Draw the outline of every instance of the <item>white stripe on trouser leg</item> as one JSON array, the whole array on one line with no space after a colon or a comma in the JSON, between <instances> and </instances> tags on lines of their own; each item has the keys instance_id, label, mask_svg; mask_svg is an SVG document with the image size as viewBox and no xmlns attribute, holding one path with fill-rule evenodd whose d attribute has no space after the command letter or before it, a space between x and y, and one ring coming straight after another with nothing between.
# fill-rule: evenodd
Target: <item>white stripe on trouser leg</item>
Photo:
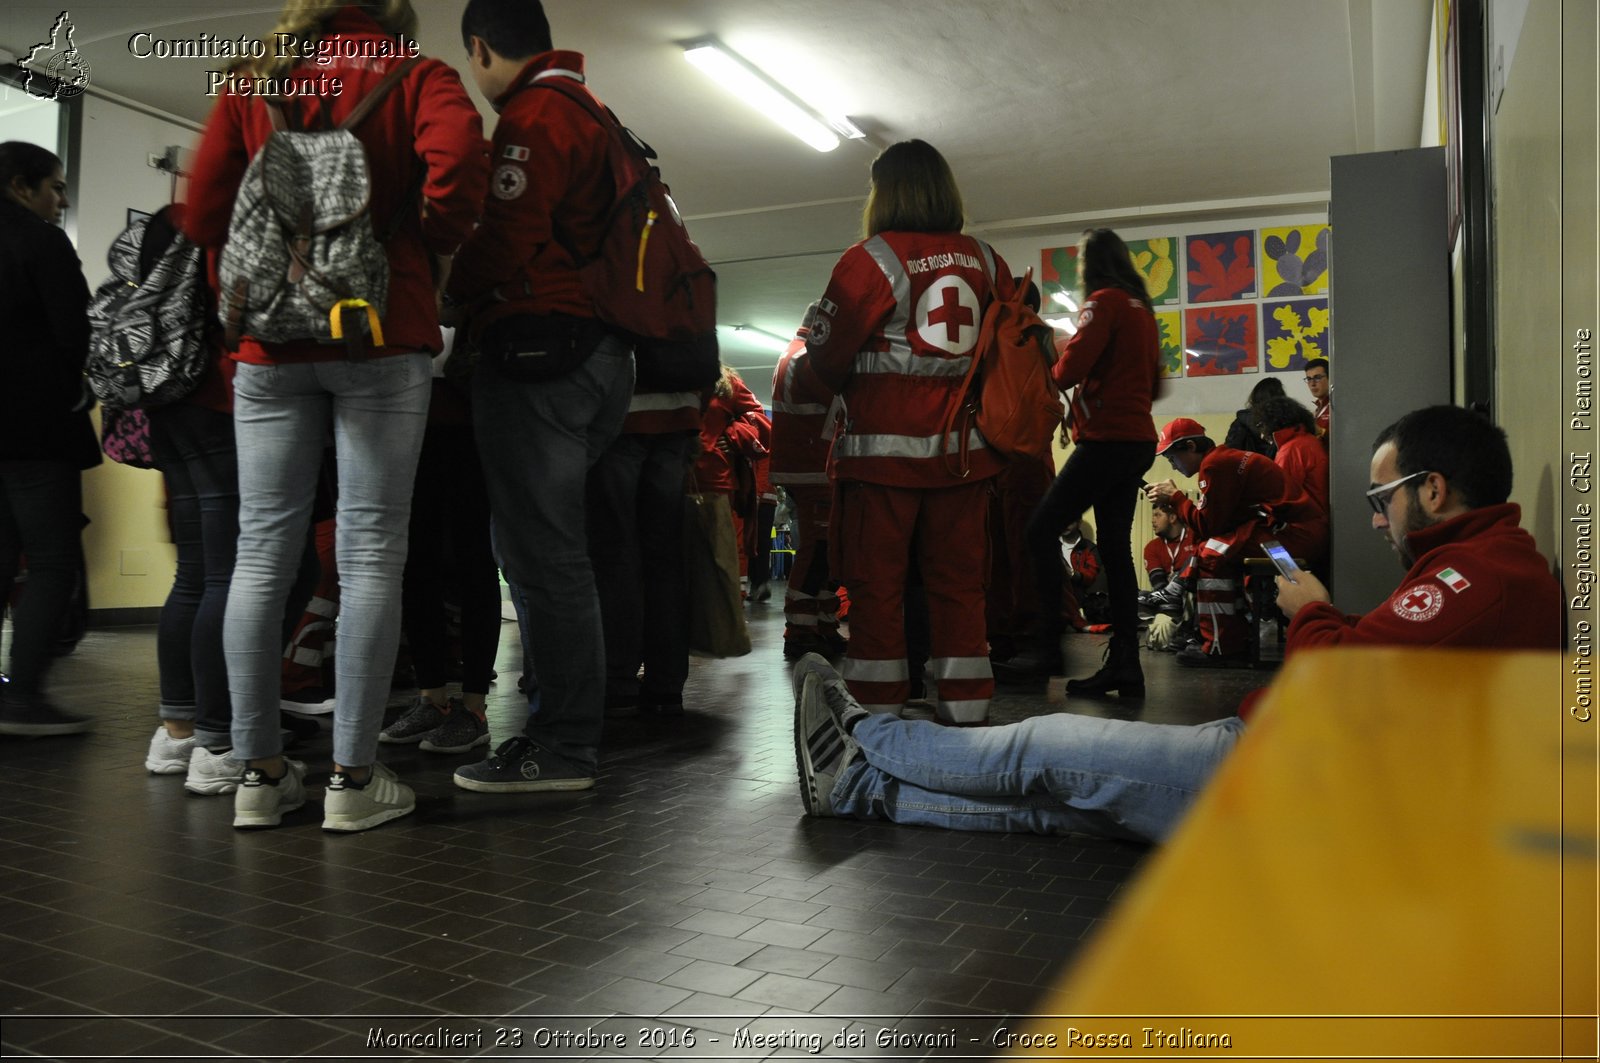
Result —
<instances>
[{"instance_id":1,"label":"white stripe on trouser leg","mask_svg":"<svg viewBox=\"0 0 1600 1063\"><path fill-rule=\"evenodd\" d=\"M1203 578L1197 581L1196 591L1219 591L1234 592L1237 586L1236 581L1231 579Z\"/></svg>"},{"instance_id":2,"label":"white stripe on trouser leg","mask_svg":"<svg viewBox=\"0 0 1600 1063\"><path fill-rule=\"evenodd\" d=\"M841 668L841 674L845 681L890 683L909 680L909 668L905 659L885 660L868 660L846 657Z\"/></svg>"},{"instance_id":3,"label":"white stripe on trouser leg","mask_svg":"<svg viewBox=\"0 0 1600 1063\"><path fill-rule=\"evenodd\" d=\"M814 600L812 596L799 591L793 588L789 588L786 592L785 597L786 601L795 602Z\"/></svg>"},{"instance_id":4,"label":"white stripe on trouser leg","mask_svg":"<svg viewBox=\"0 0 1600 1063\"><path fill-rule=\"evenodd\" d=\"M957 723L978 723L987 719L991 699L950 700L939 700L936 711L940 718Z\"/></svg>"},{"instance_id":5,"label":"white stripe on trouser leg","mask_svg":"<svg viewBox=\"0 0 1600 1063\"><path fill-rule=\"evenodd\" d=\"M930 661L934 677L938 681L957 679L988 679L993 677L991 661L986 655L982 657L957 657L935 658Z\"/></svg>"},{"instance_id":6,"label":"white stripe on trouser leg","mask_svg":"<svg viewBox=\"0 0 1600 1063\"><path fill-rule=\"evenodd\" d=\"M786 622L791 626L809 627L818 625L818 618L815 614L797 613L786 615Z\"/></svg>"}]
</instances>

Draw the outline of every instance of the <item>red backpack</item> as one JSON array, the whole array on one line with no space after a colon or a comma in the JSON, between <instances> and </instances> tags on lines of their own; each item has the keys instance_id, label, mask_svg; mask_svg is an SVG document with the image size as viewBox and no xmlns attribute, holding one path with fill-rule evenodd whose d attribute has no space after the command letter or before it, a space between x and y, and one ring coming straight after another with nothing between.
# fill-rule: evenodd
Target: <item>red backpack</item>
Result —
<instances>
[{"instance_id":1,"label":"red backpack","mask_svg":"<svg viewBox=\"0 0 1600 1063\"><path fill-rule=\"evenodd\" d=\"M582 106L607 132L609 166L617 192L598 247L588 252L568 246L579 266L581 279L600 319L634 341L637 368L636 392L694 391L711 386L721 375L716 333L716 275L693 242L654 161L656 153L574 80L558 76L535 81L532 87L552 88Z\"/></svg>"},{"instance_id":2,"label":"red backpack","mask_svg":"<svg viewBox=\"0 0 1600 1063\"><path fill-rule=\"evenodd\" d=\"M1059 390L1050 373L1056 358L1052 329L1024 300L1032 275L1031 267L1015 287L1010 299L993 298L986 309L966 380L947 416L944 431L946 442L960 419L959 467L951 470L964 477L971 471L967 451L967 427L974 423L990 447L1003 456L1043 457L1049 454L1063 415ZM981 368L977 391L969 398L969 387Z\"/></svg>"}]
</instances>

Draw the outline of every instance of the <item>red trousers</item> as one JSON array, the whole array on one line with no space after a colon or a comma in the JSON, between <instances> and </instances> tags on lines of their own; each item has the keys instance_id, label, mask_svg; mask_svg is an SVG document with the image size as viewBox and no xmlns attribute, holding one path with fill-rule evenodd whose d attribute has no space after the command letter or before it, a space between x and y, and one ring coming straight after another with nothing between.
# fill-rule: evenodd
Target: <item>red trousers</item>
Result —
<instances>
[{"instance_id":1,"label":"red trousers","mask_svg":"<svg viewBox=\"0 0 1600 1063\"><path fill-rule=\"evenodd\" d=\"M810 639L812 635L832 636L837 634L839 622L839 598L831 583L828 562L829 519L832 502L832 488L827 485L785 485L794 507L796 545L784 603L786 639Z\"/></svg>"},{"instance_id":2,"label":"red trousers","mask_svg":"<svg viewBox=\"0 0 1600 1063\"><path fill-rule=\"evenodd\" d=\"M1236 529L1225 539L1209 539L1201 542L1196 557L1197 574L1195 592L1197 623L1205 654L1236 655L1248 652L1249 627L1244 615L1247 605L1243 583L1245 558L1265 556L1260 543L1276 539L1297 558L1321 558L1327 550L1327 525L1323 523L1310 527L1290 525L1274 529L1261 522L1251 522Z\"/></svg>"},{"instance_id":3,"label":"red trousers","mask_svg":"<svg viewBox=\"0 0 1600 1063\"><path fill-rule=\"evenodd\" d=\"M842 581L849 587L851 638L842 674L853 696L871 712L901 712L910 693L905 634L904 601L909 562L915 554L925 589L930 626L930 664L938 690L937 716L947 723L976 724L985 723L994 686L985 630L985 580L988 569L987 515L990 483L983 481L936 489L915 489L856 482L841 483L830 545Z\"/></svg>"}]
</instances>

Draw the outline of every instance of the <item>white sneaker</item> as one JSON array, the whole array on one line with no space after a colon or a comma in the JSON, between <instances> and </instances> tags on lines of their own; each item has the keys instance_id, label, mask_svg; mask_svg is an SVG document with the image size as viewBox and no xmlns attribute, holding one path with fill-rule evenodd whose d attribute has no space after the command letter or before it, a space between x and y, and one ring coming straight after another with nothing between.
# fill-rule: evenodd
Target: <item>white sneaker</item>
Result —
<instances>
[{"instance_id":1,"label":"white sneaker","mask_svg":"<svg viewBox=\"0 0 1600 1063\"><path fill-rule=\"evenodd\" d=\"M163 775L177 774L188 770L191 752L195 747L193 735L183 739L172 739L164 726L158 726L151 740L145 763L149 773Z\"/></svg>"},{"instance_id":2,"label":"white sneaker","mask_svg":"<svg viewBox=\"0 0 1600 1063\"><path fill-rule=\"evenodd\" d=\"M323 831L352 832L365 830L411 813L415 808L415 795L410 787L400 782L392 770L381 764L374 763L368 781L359 788L352 785L345 773L333 772L325 791Z\"/></svg>"},{"instance_id":3,"label":"white sneaker","mask_svg":"<svg viewBox=\"0 0 1600 1063\"><path fill-rule=\"evenodd\" d=\"M287 770L284 776L276 780L270 779L261 770L245 768L241 784L235 793L234 828L262 828L279 826L283 814L297 810L304 805L306 798L304 783L305 763L285 758Z\"/></svg>"},{"instance_id":4,"label":"white sneaker","mask_svg":"<svg viewBox=\"0 0 1600 1063\"><path fill-rule=\"evenodd\" d=\"M196 746L191 757L184 786L186 791L199 795L221 795L235 792L242 783L245 769L243 762L232 757L230 752L220 753Z\"/></svg>"}]
</instances>

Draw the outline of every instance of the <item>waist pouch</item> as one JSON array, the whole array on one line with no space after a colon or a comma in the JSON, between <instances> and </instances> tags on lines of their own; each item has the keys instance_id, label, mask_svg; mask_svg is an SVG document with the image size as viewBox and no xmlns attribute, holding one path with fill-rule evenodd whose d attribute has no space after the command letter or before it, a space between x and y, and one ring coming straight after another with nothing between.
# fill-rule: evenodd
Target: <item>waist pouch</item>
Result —
<instances>
[{"instance_id":1,"label":"waist pouch","mask_svg":"<svg viewBox=\"0 0 1600 1063\"><path fill-rule=\"evenodd\" d=\"M609 333L603 324L596 319L557 314L545 315L521 315L500 319L487 326L477 341L480 360L493 365L499 374L513 381L532 382L552 380L565 376L585 362Z\"/></svg>"}]
</instances>

